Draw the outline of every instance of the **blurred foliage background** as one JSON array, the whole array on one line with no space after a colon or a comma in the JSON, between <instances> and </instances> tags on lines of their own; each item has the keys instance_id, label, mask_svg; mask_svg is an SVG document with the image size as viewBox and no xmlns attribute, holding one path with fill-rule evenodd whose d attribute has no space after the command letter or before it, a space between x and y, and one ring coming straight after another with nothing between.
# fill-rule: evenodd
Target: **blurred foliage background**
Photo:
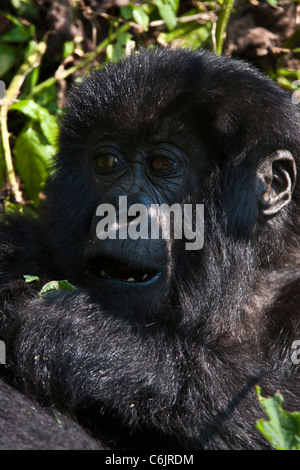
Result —
<instances>
[{"instance_id":1,"label":"blurred foliage background","mask_svg":"<svg viewBox=\"0 0 300 470\"><path fill-rule=\"evenodd\" d=\"M205 1L153 0L144 1L112 0L1 0L0 12L0 126L1 134L0 157L0 211L35 212L43 195L43 187L51 169L51 163L57 149L58 124L64 105L65 93L72 84L79 81L95 67L99 68L137 50L141 47L152 48L159 46L188 47L193 49L208 48L218 54L230 55L251 62L284 87L290 90L297 102L300 88L300 0L209 0Z\"/></svg>"}]
</instances>

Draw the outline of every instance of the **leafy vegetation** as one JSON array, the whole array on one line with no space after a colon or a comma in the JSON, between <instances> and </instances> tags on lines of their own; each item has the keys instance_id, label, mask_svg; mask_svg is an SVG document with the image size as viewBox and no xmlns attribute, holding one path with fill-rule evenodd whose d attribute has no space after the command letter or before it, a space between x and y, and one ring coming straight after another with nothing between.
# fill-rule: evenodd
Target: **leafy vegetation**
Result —
<instances>
[{"instance_id":1,"label":"leafy vegetation","mask_svg":"<svg viewBox=\"0 0 300 470\"><path fill-rule=\"evenodd\" d=\"M269 441L276 450L300 450L300 412L288 412L281 407L284 401L283 397L280 393L276 393L273 397L267 398L262 397L260 388L257 386L257 391L260 402L262 406L269 418L268 422L262 419L257 421L257 427Z\"/></svg>"},{"instance_id":2,"label":"leafy vegetation","mask_svg":"<svg viewBox=\"0 0 300 470\"><path fill-rule=\"evenodd\" d=\"M40 291L39 294L42 295L49 293L53 291L70 291L78 289L66 280L60 280L58 281L51 281L45 284ZM24 275L24 278L26 283L30 283L35 281L39 282L40 280L38 276L32 275Z\"/></svg>"}]
</instances>

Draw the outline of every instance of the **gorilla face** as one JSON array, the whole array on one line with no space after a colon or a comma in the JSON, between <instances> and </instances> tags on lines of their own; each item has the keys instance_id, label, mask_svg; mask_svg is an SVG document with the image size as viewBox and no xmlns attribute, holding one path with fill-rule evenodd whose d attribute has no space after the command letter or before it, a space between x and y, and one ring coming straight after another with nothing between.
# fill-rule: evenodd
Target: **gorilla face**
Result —
<instances>
[{"instance_id":1,"label":"gorilla face","mask_svg":"<svg viewBox=\"0 0 300 470\"><path fill-rule=\"evenodd\" d=\"M104 139L93 133L92 140L88 145L90 178L93 183L94 190L99 196L99 205L94 215L90 237L84 256L84 261L87 285L98 290L106 295L125 295L129 298L149 302L152 296L156 302L167 289L172 275L171 269L173 253L173 246L171 235L174 231L174 214L171 210L168 218L159 217L156 208L165 205L169 208L188 199L189 189L188 182L196 184L196 179L187 175L194 175L197 164L193 156L186 153L183 141L170 136L168 138L146 132L134 139L127 131L113 137L106 134ZM104 230L106 221L100 215L108 214L104 209L111 210L114 233L109 236ZM179 250L184 250L186 241L183 230L178 236L181 242L177 244ZM177 208L181 214L182 206L178 204ZM170 233L168 238L167 227Z\"/></svg>"},{"instance_id":2,"label":"gorilla face","mask_svg":"<svg viewBox=\"0 0 300 470\"><path fill-rule=\"evenodd\" d=\"M95 73L71 93L61 133L61 149L57 159L55 180L49 184L48 230L54 228L51 217L58 218L57 212L65 214L58 233L47 239L59 269L61 265L61 246L69 260L63 267L64 274L73 281L96 290L108 297L118 299L120 305L129 302L133 310L140 310L144 303L147 311L157 312L158 304L169 309L179 305L190 289L199 289L206 305L212 289L229 293L229 286L221 286L228 276L234 281L230 285L238 285L238 276L250 280L261 259L260 250L271 260L275 249L262 236L262 228L266 223L272 232L272 222L265 215L276 214L290 201L296 178L293 144L264 117L266 106L270 109L269 90L276 90L277 100L285 101L286 94L279 95L275 85L258 74L224 58L219 61L219 74L216 78L209 54L198 55L184 51L165 51L160 53L134 55L125 61ZM196 209L200 203L205 207L205 239L203 249L188 251L186 232L183 227L185 207L190 204L194 212L189 222L189 232L197 236ZM171 210L169 236L164 236L164 218L158 216L155 207L165 205L170 208L175 204L182 208L182 235L174 237L174 231L180 224ZM250 118L248 102L255 110L256 120ZM70 220L73 204L77 211L76 220ZM150 231L154 224L158 226L159 236ZM263 119L264 125L263 136L257 137ZM278 117L281 112L274 103ZM169 75L171 65L175 75ZM214 265L220 270L216 276Z\"/></svg>"}]
</instances>

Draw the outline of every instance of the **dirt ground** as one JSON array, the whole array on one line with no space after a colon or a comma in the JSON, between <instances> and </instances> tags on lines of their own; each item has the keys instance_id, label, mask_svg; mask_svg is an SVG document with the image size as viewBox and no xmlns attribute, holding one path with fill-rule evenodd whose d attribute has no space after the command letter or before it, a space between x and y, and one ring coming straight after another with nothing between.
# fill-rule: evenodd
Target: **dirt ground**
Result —
<instances>
[{"instance_id":1,"label":"dirt ground","mask_svg":"<svg viewBox=\"0 0 300 470\"><path fill-rule=\"evenodd\" d=\"M290 0L277 0L276 4L272 4L265 0L235 0L234 11L231 16L228 24L226 41L224 45L224 53L249 60L265 71L277 65L295 70L300 70L300 53L292 50L300 47L300 5ZM71 0L34 0L39 8L38 36L42 38L46 32L50 32L48 39L48 55L54 57L61 49L65 41L73 40L77 35L84 38L83 44L86 52L93 50L95 40L99 41L106 37L108 30L107 16L117 16L120 6L128 4L128 0L80 0L80 9L75 18ZM187 0L180 2L180 15L184 14L201 2ZM145 45L153 40L153 31L150 27L149 32L142 37ZM7 0L3 0L2 10L11 3Z\"/></svg>"}]
</instances>

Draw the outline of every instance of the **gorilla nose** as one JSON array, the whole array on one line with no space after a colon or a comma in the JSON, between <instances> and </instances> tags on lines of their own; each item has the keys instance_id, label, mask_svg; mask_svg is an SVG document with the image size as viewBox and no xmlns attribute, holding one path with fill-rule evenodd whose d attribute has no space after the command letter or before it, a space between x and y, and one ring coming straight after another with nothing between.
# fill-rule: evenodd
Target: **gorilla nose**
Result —
<instances>
[{"instance_id":1,"label":"gorilla nose","mask_svg":"<svg viewBox=\"0 0 300 470\"><path fill-rule=\"evenodd\" d=\"M129 193L118 191L111 191L101 202L97 210L95 224L99 221L99 217L102 219L108 212L113 217L108 220L112 222L111 227L118 232L121 239L127 238L130 231L130 238L136 239L139 233L140 238L149 238L149 231L151 227L158 227L159 224L156 211L153 208L154 201L144 192L133 192Z\"/></svg>"},{"instance_id":2,"label":"gorilla nose","mask_svg":"<svg viewBox=\"0 0 300 470\"><path fill-rule=\"evenodd\" d=\"M142 192L134 192L120 198L117 212L119 220L125 220L124 217L126 211L126 220L128 224L137 219L138 216L140 221L143 217L148 219L148 223L151 223L151 219L152 215L151 206L153 202L148 195Z\"/></svg>"},{"instance_id":3,"label":"gorilla nose","mask_svg":"<svg viewBox=\"0 0 300 470\"><path fill-rule=\"evenodd\" d=\"M150 208L153 203L153 202L146 193L142 192L132 192L134 193L130 193L127 195L128 209L131 205L136 204L142 204L145 206Z\"/></svg>"},{"instance_id":4,"label":"gorilla nose","mask_svg":"<svg viewBox=\"0 0 300 470\"><path fill-rule=\"evenodd\" d=\"M155 202L144 192L133 192L127 193L120 190L115 190L108 193L105 198L101 200L100 204L111 204L115 209L118 212L121 204L122 207L126 201L126 207L128 208L135 204L141 204L146 207L150 209L151 205Z\"/></svg>"},{"instance_id":5,"label":"gorilla nose","mask_svg":"<svg viewBox=\"0 0 300 470\"><path fill-rule=\"evenodd\" d=\"M153 203L153 202L146 193L140 192L135 192L127 195L127 203L128 211L131 212L130 209L131 208L135 207L135 205L140 205L144 207L149 212Z\"/></svg>"}]
</instances>

